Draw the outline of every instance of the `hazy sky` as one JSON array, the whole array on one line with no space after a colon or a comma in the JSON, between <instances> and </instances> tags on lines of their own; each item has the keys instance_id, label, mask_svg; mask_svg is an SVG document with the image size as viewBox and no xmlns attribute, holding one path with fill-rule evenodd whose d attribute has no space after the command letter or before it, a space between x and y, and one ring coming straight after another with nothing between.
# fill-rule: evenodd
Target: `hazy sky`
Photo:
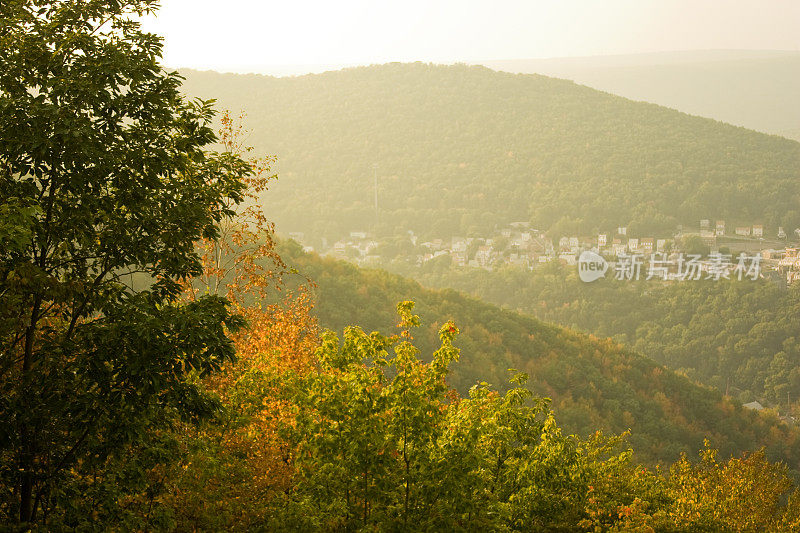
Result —
<instances>
[{"instance_id":1,"label":"hazy sky","mask_svg":"<svg viewBox=\"0 0 800 533\"><path fill-rule=\"evenodd\" d=\"M307 1L299 0L162 0L162 8L156 20L146 20L145 28L165 36L165 63L172 67L188 67L229 71L268 71L270 66L291 65L321 65L334 66L416 60L442 62L621 54L674 50L719 49L800 50L800 0L504 0L482 1L458 0L408 0L402 1L356 0Z\"/></svg>"}]
</instances>

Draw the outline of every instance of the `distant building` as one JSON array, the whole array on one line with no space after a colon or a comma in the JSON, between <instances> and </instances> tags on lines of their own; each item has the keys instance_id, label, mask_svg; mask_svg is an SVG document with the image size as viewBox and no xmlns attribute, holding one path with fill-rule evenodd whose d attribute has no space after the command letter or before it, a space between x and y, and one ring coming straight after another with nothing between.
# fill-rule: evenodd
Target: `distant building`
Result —
<instances>
[{"instance_id":1,"label":"distant building","mask_svg":"<svg viewBox=\"0 0 800 533\"><path fill-rule=\"evenodd\" d=\"M632 238L628 239L628 249L632 251L635 251L639 249L639 242L638 238Z\"/></svg>"},{"instance_id":2,"label":"distant building","mask_svg":"<svg viewBox=\"0 0 800 533\"><path fill-rule=\"evenodd\" d=\"M779 266L784 269L794 269L796 264L800 262L800 258L798 258L798 253L800 249L796 248L786 248L783 252L783 256L779 262Z\"/></svg>"},{"instance_id":3,"label":"distant building","mask_svg":"<svg viewBox=\"0 0 800 533\"><path fill-rule=\"evenodd\" d=\"M645 252L650 253L653 251L654 245L654 239L652 238L642 238L640 244L640 248Z\"/></svg>"},{"instance_id":4,"label":"distant building","mask_svg":"<svg viewBox=\"0 0 800 533\"><path fill-rule=\"evenodd\" d=\"M752 229L752 235L755 237L762 237L763 235L763 226L761 225L754 225Z\"/></svg>"},{"instance_id":5,"label":"distant building","mask_svg":"<svg viewBox=\"0 0 800 533\"><path fill-rule=\"evenodd\" d=\"M618 227L617 230L617 234L620 235L627 235L627 227Z\"/></svg>"},{"instance_id":6,"label":"distant building","mask_svg":"<svg viewBox=\"0 0 800 533\"><path fill-rule=\"evenodd\" d=\"M364 246L364 251L363 253L367 255L371 255L373 252L379 248L379 243L376 241L372 240L367 242Z\"/></svg>"},{"instance_id":7,"label":"distant building","mask_svg":"<svg viewBox=\"0 0 800 533\"><path fill-rule=\"evenodd\" d=\"M607 235L605 234L599 234L598 237L598 246L605 246L607 243Z\"/></svg>"},{"instance_id":8,"label":"distant building","mask_svg":"<svg viewBox=\"0 0 800 533\"><path fill-rule=\"evenodd\" d=\"M289 238L299 242L303 241L304 237L304 233L302 232L289 232L288 234Z\"/></svg>"},{"instance_id":9,"label":"distant building","mask_svg":"<svg viewBox=\"0 0 800 533\"><path fill-rule=\"evenodd\" d=\"M723 220L720 220L716 221L716 235L719 236L724 236L725 234L725 221Z\"/></svg>"},{"instance_id":10,"label":"distant building","mask_svg":"<svg viewBox=\"0 0 800 533\"><path fill-rule=\"evenodd\" d=\"M700 220L700 228L703 229L709 229L710 227L710 220L708 219L704 219Z\"/></svg>"},{"instance_id":11,"label":"distant building","mask_svg":"<svg viewBox=\"0 0 800 533\"><path fill-rule=\"evenodd\" d=\"M783 227L779 227L778 231L777 236L779 239L785 239L787 236L785 231Z\"/></svg>"},{"instance_id":12,"label":"distant building","mask_svg":"<svg viewBox=\"0 0 800 533\"><path fill-rule=\"evenodd\" d=\"M743 236L750 236L751 231L751 227L737 227L735 231L736 235Z\"/></svg>"},{"instance_id":13,"label":"distant building","mask_svg":"<svg viewBox=\"0 0 800 533\"><path fill-rule=\"evenodd\" d=\"M559 256L559 260L564 264L571 266L577 264L577 260L574 254L560 254Z\"/></svg>"},{"instance_id":14,"label":"distant building","mask_svg":"<svg viewBox=\"0 0 800 533\"><path fill-rule=\"evenodd\" d=\"M485 266L489 264L491 259L492 252L492 248L489 246L482 246L478 248L475 254L475 259L480 266Z\"/></svg>"},{"instance_id":15,"label":"distant building","mask_svg":"<svg viewBox=\"0 0 800 533\"><path fill-rule=\"evenodd\" d=\"M570 237L569 240L569 244L570 248L575 249L579 246L579 241L578 237Z\"/></svg>"},{"instance_id":16,"label":"distant building","mask_svg":"<svg viewBox=\"0 0 800 533\"><path fill-rule=\"evenodd\" d=\"M753 401L742 405L744 406L742 407L749 409L757 411L762 411L765 407L757 401Z\"/></svg>"},{"instance_id":17,"label":"distant building","mask_svg":"<svg viewBox=\"0 0 800 533\"><path fill-rule=\"evenodd\" d=\"M666 247L666 240L664 239L658 239L656 242L656 251L660 253L664 252Z\"/></svg>"},{"instance_id":18,"label":"distant building","mask_svg":"<svg viewBox=\"0 0 800 533\"><path fill-rule=\"evenodd\" d=\"M351 231L350 234L350 238L357 239L366 239L367 237L367 233L362 231Z\"/></svg>"},{"instance_id":19,"label":"distant building","mask_svg":"<svg viewBox=\"0 0 800 533\"><path fill-rule=\"evenodd\" d=\"M518 248L527 248L530 241L525 241L518 235L513 237L509 241L509 246Z\"/></svg>"}]
</instances>

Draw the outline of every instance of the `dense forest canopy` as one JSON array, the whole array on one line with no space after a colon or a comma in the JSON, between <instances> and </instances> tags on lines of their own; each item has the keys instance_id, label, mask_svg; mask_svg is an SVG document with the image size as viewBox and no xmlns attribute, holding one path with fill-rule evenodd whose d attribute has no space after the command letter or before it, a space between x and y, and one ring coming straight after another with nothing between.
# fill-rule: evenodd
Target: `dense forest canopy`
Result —
<instances>
[{"instance_id":1,"label":"dense forest canopy","mask_svg":"<svg viewBox=\"0 0 800 533\"><path fill-rule=\"evenodd\" d=\"M699 219L723 219L733 224L800 227L799 195L800 144L645 103L631 101L566 81L537 75L516 75L461 65L443 66L416 63L380 65L290 78L185 71L187 93L217 98L223 107L246 111L253 132L248 143L277 155L281 178L269 193L267 206L280 232L305 232L311 239L340 238L351 231L377 228L383 234L412 230L424 236L488 234L495 226L514 221L531 221L536 228L562 234L608 231L628 225L632 234L651 237L653 232L671 232L677 224L696 224ZM374 209L373 172L377 174L379 203L378 226Z\"/></svg>"},{"instance_id":2,"label":"dense forest canopy","mask_svg":"<svg viewBox=\"0 0 800 533\"><path fill-rule=\"evenodd\" d=\"M479 63L496 70L518 73L537 73L569 80L631 99L654 103L684 112L800 141L800 108L797 104L797 95L800 91L800 52L789 50L688 50L681 51L593 57L484 61Z\"/></svg>"},{"instance_id":3,"label":"dense forest canopy","mask_svg":"<svg viewBox=\"0 0 800 533\"><path fill-rule=\"evenodd\" d=\"M615 342L579 333L473 299L452 290L437 291L424 288L414 281L379 270L363 270L347 263L303 253L298 246L290 243L279 247L285 262L316 282L314 313L322 326L338 331L350 324L359 324L366 331L386 331L386 324L391 324L395 301L402 295L415 301L424 326L416 335L416 341L424 353L432 353L436 346L438 328L448 319L455 320L461 331L457 344L464 354L448 376L448 382L462 393L483 380L502 390L507 383L510 367L530 374L529 386L537 394L551 398L557 421L568 431L586 436L598 429L613 433L631 430L630 440L639 460L651 463L672 461L682 452L689 452L699 447L705 437L727 454L766 445L772 458L783 458L792 466L800 459L796 431L772 418L759 416L726 399L719 392L700 386Z\"/></svg>"},{"instance_id":4,"label":"dense forest canopy","mask_svg":"<svg viewBox=\"0 0 800 533\"><path fill-rule=\"evenodd\" d=\"M744 402L758 401L778 405L783 412L800 399L800 346L797 326L800 321L800 290L795 285L787 288L768 280L750 281L729 280L676 283L645 282L627 283L603 280L587 284L579 280L575 268L554 263L532 271L511 267L492 272L479 269L460 269L432 265L428 268L414 268L395 263L389 268L413 277L430 286L463 290L490 302L537 316L541 319L604 337L609 337L658 362L729 394Z\"/></svg>"},{"instance_id":5,"label":"dense forest canopy","mask_svg":"<svg viewBox=\"0 0 800 533\"><path fill-rule=\"evenodd\" d=\"M366 270L306 253L294 242L278 246L261 198L272 182L274 158L252 157L237 119L223 112L215 132L213 102L182 97L180 76L161 67L162 38L140 30L140 19L158 9L158 0L18 0L0 4L0 513L1 529L15 531L797 531L800 524L800 490L794 482L800 461L800 432L769 414L750 412L708 387L702 387L613 341L579 333L448 290L435 291L386 271ZM331 91L314 86L309 102L321 98L321 108L282 107L295 112L338 110L334 115L353 118L353 133L376 117L355 110L354 87L364 86L373 113L412 70L432 89L392 93L402 109L397 128L374 133L387 160L408 161L413 172L427 167L427 152L414 153L392 136L410 135L408 116L422 141L440 149L441 189L420 190L419 181L407 179L409 198L425 208L417 213L398 195L396 208L429 224L435 195L458 201L460 186L473 195L487 184L472 179L516 175L475 165L475 155L497 163L496 147L482 146L481 123L492 127L490 107L453 97L465 86L495 94L494 73L480 69L392 65L292 81L330 84ZM517 97L545 118L532 126L555 135L566 124L587 119L585 106L594 98L611 123L623 101L545 78L513 77L498 93L510 103L499 115L513 116ZM505 152L510 167L521 152L520 169L539 164L534 200L510 178L507 194L523 194L517 207L506 194L479 197L490 209L502 201L541 222L550 216L536 194L557 202L559 178L571 183L570 148L551 157L534 156L541 147L523 142ZM781 177L797 145L729 128L729 158L748 150L743 180L769 163L763 186L769 201L786 200ZM358 191L354 159L332 156L324 139L343 140L322 121L294 157L329 162L341 190ZM314 195L329 194L328 210L342 202L330 190L306 188L303 197L275 196L287 214L298 208L321 210ZM561 93L526 92L530 84L567 86L588 99L581 104ZM700 172L701 154L691 151L682 161L689 173ZM442 226L471 224L469 211L457 223L445 209ZM278 135L295 142L307 134L283 126ZM598 145L586 140L586 153L614 144L601 136ZM473 153L464 147L462 131L474 137ZM700 149L721 150L695 139Z\"/></svg>"}]
</instances>

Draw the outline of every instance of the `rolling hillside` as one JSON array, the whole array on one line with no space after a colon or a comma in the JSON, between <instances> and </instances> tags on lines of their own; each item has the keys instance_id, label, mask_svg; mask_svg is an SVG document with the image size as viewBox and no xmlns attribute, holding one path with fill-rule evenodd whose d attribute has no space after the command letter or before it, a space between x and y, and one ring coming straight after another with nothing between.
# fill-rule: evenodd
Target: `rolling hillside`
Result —
<instances>
[{"instance_id":1,"label":"rolling hillside","mask_svg":"<svg viewBox=\"0 0 800 533\"><path fill-rule=\"evenodd\" d=\"M552 263L532 271L523 268L507 267L492 271L474 268L441 268L428 264L420 268L395 262L386 266L389 270L415 279L427 286L460 290L491 303L598 336L610 337L659 363L728 394L745 403L757 400L765 404L779 405L783 413L787 407L787 399L797 407L800 396L800 345L796 326L800 321L800 286L783 287L773 281L714 280L680 283L660 283L656 281L624 284L610 279L587 284L579 280L575 268Z\"/></svg>"},{"instance_id":2,"label":"rolling hillside","mask_svg":"<svg viewBox=\"0 0 800 533\"><path fill-rule=\"evenodd\" d=\"M800 51L774 51L709 50L572 58L486 61L480 63L496 70L518 73L535 73L562 78L635 100L647 101L689 113L800 141Z\"/></svg>"},{"instance_id":3,"label":"rolling hillside","mask_svg":"<svg viewBox=\"0 0 800 533\"><path fill-rule=\"evenodd\" d=\"M513 75L481 67L389 64L290 78L185 71L187 95L218 98L218 107L247 112L246 126L254 131L247 142L261 152L277 155L280 178L267 197L267 208L281 233L299 231L315 238L338 238L352 230L378 229L382 235L412 230L426 237L486 233L499 224L529 219L536 227L562 233L585 232L628 225L632 234L672 230L676 224L719 218L734 223L799 226L800 173L800 143L689 115L647 103L635 102L567 81L536 75ZM378 180L379 212L374 211L373 171Z\"/></svg>"},{"instance_id":4,"label":"rolling hillside","mask_svg":"<svg viewBox=\"0 0 800 533\"><path fill-rule=\"evenodd\" d=\"M534 393L551 398L559 423L569 431L585 435L598 429L620 432L631 429L630 441L640 460L650 463L675 460L681 452L695 452L706 437L725 454L766 446L771 457L784 460L795 470L800 464L800 443L797 432L771 418L760 416L724 399L719 392L702 387L611 341L577 333L518 313L501 309L451 290L439 291L425 289L415 282L380 270L361 270L350 264L303 253L295 243L282 245L281 253L286 263L317 282L315 312L322 326L340 331L347 325L358 324L366 331L379 330L397 321L394 310L397 301L413 299L423 323L417 342L423 353L431 353L436 345L438 328L448 319L454 319L461 331L457 344L462 354L449 379L451 385L463 392L482 380L502 388L507 383L509 367L529 372Z\"/></svg>"}]
</instances>

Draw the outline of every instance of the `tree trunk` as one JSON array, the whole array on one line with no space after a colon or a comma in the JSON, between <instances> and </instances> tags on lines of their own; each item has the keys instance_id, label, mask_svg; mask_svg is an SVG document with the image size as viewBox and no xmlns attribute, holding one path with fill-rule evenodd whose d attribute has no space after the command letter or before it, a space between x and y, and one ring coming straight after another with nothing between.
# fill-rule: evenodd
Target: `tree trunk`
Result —
<instances>
[{"instance_id":1,"label":"tree trunk","mask_svg":"<svg viewBox=\"0 0 800 533\"><path fill-rule=\"evenodd\" d=\"M26 523L32 521L35 513L33 495L33 470L35 450L34 441L34 436L30 434L30 430L27 423L23 420L20 424L21 449L19 459L19 467L21 474L19 516L20 522ZM35 333L41 299L37 297L34 302L33 308L31 312L31 321L26 330L22 365L21 392L23 398L28 395L31 368L32 364Z\"/></svg>"}]
</instances>

